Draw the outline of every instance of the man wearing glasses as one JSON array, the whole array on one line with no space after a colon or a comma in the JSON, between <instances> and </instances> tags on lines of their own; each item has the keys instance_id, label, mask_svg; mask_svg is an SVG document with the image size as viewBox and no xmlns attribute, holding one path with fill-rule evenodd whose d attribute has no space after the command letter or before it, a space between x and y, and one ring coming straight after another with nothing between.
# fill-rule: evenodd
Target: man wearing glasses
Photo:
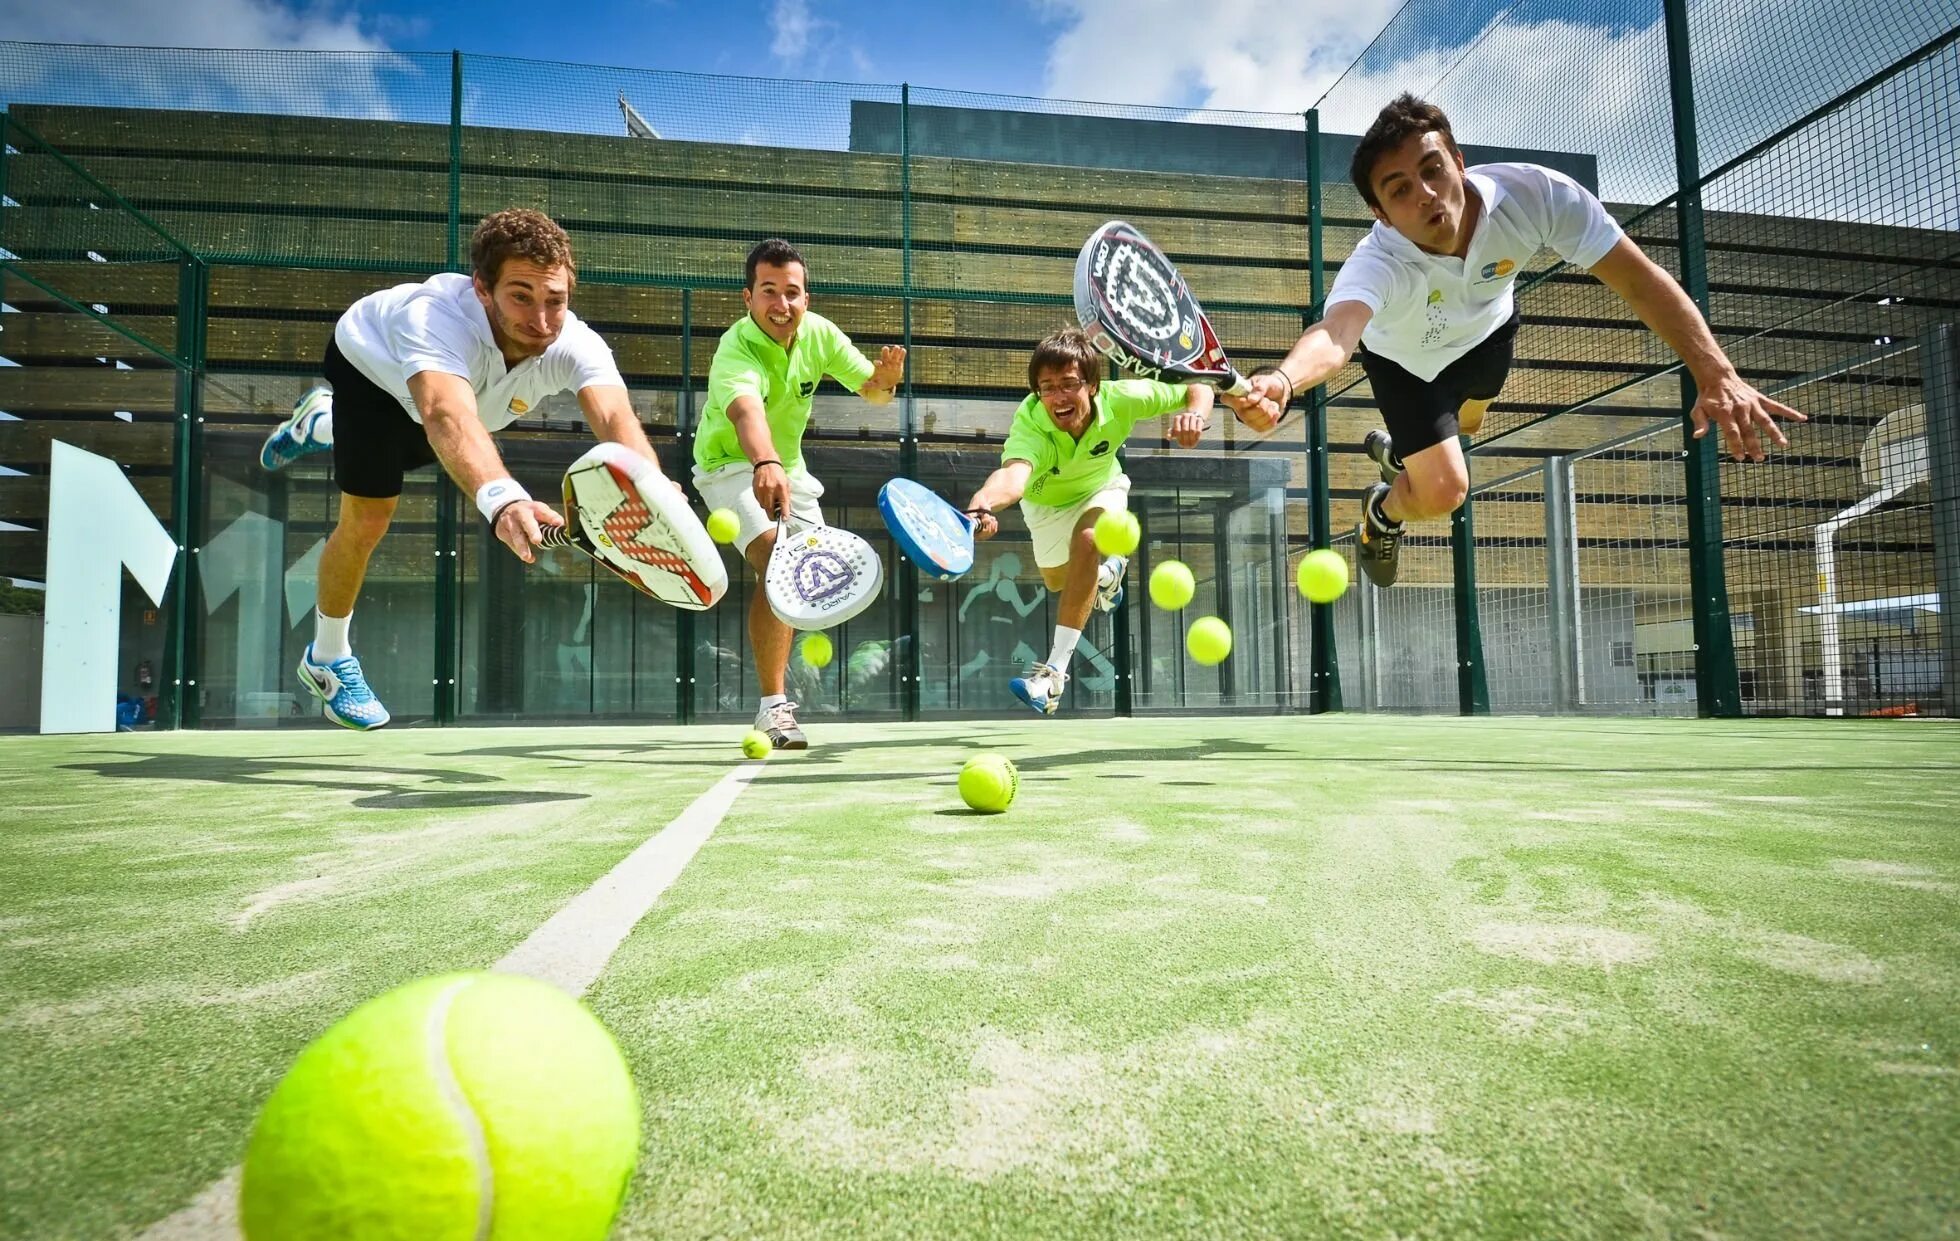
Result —
<instances>
[{"instance_id":1,"label":"man wearing glasses","mask_svg":"<svg viewBox=\"0 0 1960 1241\"><path fill-rule=\"evenodd\" d=\"M1121 601L1126 556L1101 557L1093 538L1094 523L1106 511L1126 511L1130 484L1116 453L1140 419L1169 414L1168 437L1182 447L1195 447L1208 422L1215 395L1210 387L1135 380L1101 381L1101 359L1083 332L1067 327L1037 344L1027 370L1031 393L1016 410L1002 452L1002 462L966 506L977 519L976 537L991 538L999 529L995 511L1018 500L1032 540L1034 556L1048 590L1061 596L1051 655L1009 683L1014 695L1039 714L1055 714L1068 678L1068 666L1092 610L1110 611Z\"/></svg>"}]
</instances>

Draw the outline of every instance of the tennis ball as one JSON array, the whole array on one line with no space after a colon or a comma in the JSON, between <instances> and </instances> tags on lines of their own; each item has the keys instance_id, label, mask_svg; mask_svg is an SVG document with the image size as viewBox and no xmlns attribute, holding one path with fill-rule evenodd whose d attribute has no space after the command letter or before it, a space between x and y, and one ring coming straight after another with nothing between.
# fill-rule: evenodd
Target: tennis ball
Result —
<instances>
[{"instance_id":1,"label":"tennis ball","mask_svg":"<svg viewBox=\"0 0 1960 1241\"><path fill-rule=\"evenodd\" d=\"M1213 616L1205 616L1192 623L1187 634L1187 648L1192 658L1201 665L1210 666L1220 663L1229 655L1232 645L1232 634L1228 625L1220 618Z\"/></svg>"},{"instance_id":2,"label":"tennis ball","mask_svg":"<svg viewBox=\"0 0 1960 1241\"><path fill-rule=\"evenodd\" d=\"M721 508L713 511L709 516L706 523L707 532L714 541L724 544L733 543L739 533L740 526L738 517L731 509Z\"/></svg>"},{"instance_id":3,"label":"tennis ball","mask_svg":"<svg viewBox=\"0 0 1960 1241\"><path fill-rule=\"evenodd\" d=\"M760 759L769 755L774 747L766 734L758 730L749 730L742 738L741 747L745 757L752 759Z\"/></svg>"},{"instance_id":4,"label":"tennis ball","mask_svg":"<svg viewBox=\"0 0 1960 1241\"><path fill-rule=\"evenodd\" d=\"M975 810L993 813L1004 812L1012 802L1018 789L1018 772L1012 761L998 754L984 753L969 758L962 767L958 779L959 792L966 805Z\"/></svg>"},{"instance_id":5,"label":"tennis ball","mask_svg":"<svg viewBox=\"0 0 1960 1241\"><path fill-rule=\"evenodd\" d=\"M1329 603L1339 598L1347 588L1349 577L1347 562L1339 553L1329 549L1317 549L1302 558L1297 571L1297 582L1300 593L1314 603Z\"/></svg>"},{"instance_id":6,"label":"tennis ball","mask_svg":"<svg viewBox=\"0 0 1960 1241\"><path fill-rule=\"evenodd\" d=\"M1118 555L1127 556L1134 552L1139 544L1141 535L1140 525L1135 515L1127 511L1105 510L1098 518L1092 531L1096 549L1104 556Z\"/></svg>"},{"instance_id":7,"label":"tennis ball","mask_svg":"<svg viewBox=\"0 0 1960 1241\"><path fill-rule=\"evenodd\" d=\"M583 1006L550 984L512 974L466 973L433 977L398 988L360 1006L303 1050L260 1112L244 1161L239 1215L251 1241L310 1241L356 1237L388 1241L465 1236L599 1240L607 1236L638 1158L639 1104L629 1073L609 1033Z\"/></svg>"},{"instance_id":8,"label":"tennis ball","mask_svg":"<svg viewBox=\"0 0 1960 1241\"><path fill-rule=\"evenodd\" d=\"M1195 595L1195 579L1189 567L1180 561L1168 560L1156 566L1150 575L1149 592L1153 603L1165 611L1175 611L1187 605Z\"/></svg>"},{"instance_id":9,"label":"tennis ball","mask_svg":"<svg viewBox=\"0 0 1960 1241\"><path fill-rule=\"evenodd\" d=\"M834 654L833 643L826 634L819 632L812 632L805 635L801 643L801 653L805 662L814 668L823 668L831 662Z\"/></svg>"}]
</instances>

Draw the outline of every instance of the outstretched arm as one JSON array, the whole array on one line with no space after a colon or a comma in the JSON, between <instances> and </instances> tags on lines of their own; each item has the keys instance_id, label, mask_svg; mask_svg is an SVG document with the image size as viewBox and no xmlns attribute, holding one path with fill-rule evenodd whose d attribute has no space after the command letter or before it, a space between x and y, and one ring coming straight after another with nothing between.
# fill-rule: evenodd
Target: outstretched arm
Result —
<instances>
[{"instance_id":1,"label":"outstretched arm","mask_svg":"<svg viewBox=\"0 0 1960 1241\"><path fill-rule=\"evenodd\" d=\"M579 389L577 397L596 438L601 441L620 444L652 464L655 475L662 475L660 464L636 412L626 388L612 385L593 385ZM682 489L677 481L668 478L668 482L677 492Z\"/></svg>"},{"instance_id":2,"label":"outstretched arm","mask_svg":"<svg viewBox=\"0 0 1960 1241\"><path fill-rule=\"evenodd\" d=\"M1310 326L1275 370L1249 377L1252 392L1245 397L1220 396L1254 430L1267 429L1276 424L1295 392L1304 392L1325 382L1344 367L1352 356L1374 311L1365 303L1357 301L1334 302L1320 322Z\"/></svg>"},{"instance_id":3,"label":"outstretched arm","mask_svg":"<svg viewBox=\"0 0 1960 1241\"><path fill-rule=\"evenodd\" d=\"M903 379L906 352L903 347L888 345L883 347L870 377L858 390L859 395L874 405L880 405L890 402Z\"/></svg>"},{"instance_id":4,"label":"outstretched arm","mask_svg":"<svg viewBox=\"0 0 1960 1241\"><path fill-rule=\"evenodd\" d=\"M1032 469L1031 462L1014 460L1005 463L993 472L980 489L976 491L966 507L970 515L976 518L975 536L984 540L992 537L998 530L998 522L994 515L998 510L1021 499L1025 491Z\"/></svg>"},{"instance_id":5,"label":"outstretched arm","mask_svg":"<svg viewBox=\"0 0 1960 1241\"><path fill-rule=\"evenodd\" d=\"M1196 447L1202 434L1210 425L1210 416L1217 394L1209 385L1193 383L1185 386L1186 402L1183 408L1172 415L1166 428L1167 437L1182 448Z\"/></svg>"},{"instance_id":6,"label":"outstretched arm","mask_svg":"<svg viewBox=\"0 0 1960 1241\"><path fill-rule=\"evenodd\" d=\"M564 525L564 518L545 503L531 499L513 479L477 413L475 393L466 379L445 372L429 370L416 373L407 381L430 444L443 468L467 496L473 497L499 539L526 564L535 561L533 546L541 540L543 527Z\"/></svg>"},{"instance_id":7,"label":"outstretched arm","mask_svg":"<svg viewBox=\"0 0 1960 1241\"><path fill-rule=\"evenodd\" d=\"M1690 414L1696 439L1705 435L1711 422L1719 427L1730 455L1738 460L1764 460L1763 434L1782 447L1789 443L1775 420L1806 421L1804 414L1767 396L1742 379L1713 336L1699 310L1670 275L1651 260L1631 239L1622 238L1590 271L1625 301L1641 320L1679 355L1696 384L1697 400Z\"/></svg>"}]
</instances>

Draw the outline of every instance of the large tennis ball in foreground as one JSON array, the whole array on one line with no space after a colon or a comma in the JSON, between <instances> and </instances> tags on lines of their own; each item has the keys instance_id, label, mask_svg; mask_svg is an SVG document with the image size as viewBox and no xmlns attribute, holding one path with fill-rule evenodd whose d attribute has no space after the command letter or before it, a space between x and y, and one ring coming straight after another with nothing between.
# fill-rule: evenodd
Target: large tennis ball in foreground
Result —
<instances>
[{"instance_id":1,"label":"large tennis ball in foreground","mask_svg":"<svg viewBox=\"0 0 1960 1241\"><path fill-rule=\"evenodd\" d=\"M731 544L738 537L740 527L738 515L732 510L723 508L714 510L709 516L705 524L707 532L716 543Z\"/></svg>"},{"instance_id":2,"label":"large tennis ball in foreground","mask_svg":"<svg viewBox=\"0 0 1960 1241\"><path fill-rule=\"evenodd\" d=\"M751 730L745 733L741 741L741 748L745 757L752 759L766 758L772 751L773 744L768 735L759 730Z\"/></svg>"},{"instance_id":3,"label":"large tennis ball in foreground","mask_svg":"<svg viewBox=\"0 0 1960 1241\"><path fill-rule=\"evenodd\" d=\"M1012 802L1018 789L1018 772L1013 762L1000 754L979 754L967 760L960 771L958 786L963 801L971 808L979 811L996 813L1005 811Z\"/></svg>"},{"instance_id":4,"label":"large tennis ball in foreground","mask_svg":"<svg viewBox=\"0 0 1960 1241\"><path fill-rule=\"evenodd\" d=\"M1347 562L1339 553L1329 549L1317 549L1302 558L1297 571L1297 582L1300 593L1313 603L1329 603L1337 599L1347 588L1349 577Z\"/></svg>"},{"instance_id":5,"label":"large tennis ball in foreground","mask_svg":"<svg viewBox=\"0 0 1960 1241\"><path fill-rule=\"evenodd\" d=\"M1105 556L1118 555L1127 556L1134 552L1140 543L1141 534L1139 521L1133 513L1127 511L1105 510L1098 518L1093 529L1093 538L1098 551Z\"/></svg>"},{"instance_id":6,"label":"large tennis ball in foreground","mask_svg":"<svg viewBox=\"0 0 1960 1241\"><path fill-rule=\"evenodd\" d=\"M262 1110L246 1151L239 1211L250 1241L425 1241L432 1238L493 1238L497 1241L599 1241L607 1235L638 1157L639 1105L630 1076L612 1037L583 1006L549 984L517 976L473 973L439 976L404 986L362 1005L304 1049Z\"/></svg>"},{"instance_id":7,"label":"large tennis ball in foreground","mask_svg":"<svg viewBox=\"0 0 1960 1241\"><path fill-rule=\"evenodd\" d=\"M1200 618L1192 623L1187 634L1187 648L1192 658L1201 665L1210 666L1220 663L1229 656L1232 645L1232 633L1227 623L1215 615Z\"/></svg>"},{"instance_id":8,"label":"large tennis ball in foreground","mask_svg":"<svg viewBox=\"0 0 1960 1241\"><path fill-rule=\"evenodd\" d=\"M1150 574L1149 591L1153 603L1162 610L1175 611L1187 605L1195 594L1195 578L1188 566L1178 560L1167 560L1157 565Z\"/></svg>"}]
</instances>

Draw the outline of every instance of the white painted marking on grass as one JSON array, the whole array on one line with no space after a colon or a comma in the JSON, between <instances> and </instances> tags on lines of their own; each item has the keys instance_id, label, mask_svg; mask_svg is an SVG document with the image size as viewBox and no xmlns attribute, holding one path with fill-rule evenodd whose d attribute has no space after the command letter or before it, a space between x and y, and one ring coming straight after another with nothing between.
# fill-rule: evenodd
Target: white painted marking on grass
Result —
<instances>
[{"instance_id":1,"label":"white painted marking on grass","mask_svg":"<svg viewBox=\"0 0 1960 1241\"><path fill-rule=\"evenodd\" d=\"M762 770L762 763L743 763L697 799L660 832L648 840L590 888L581 893L491 968L498 972L526 975L555 985L576 997L582 995L603 969L624 938L677 877L720 822L744 787Z\"/></svg>"},{"instance_id":2,"label":"white painted marking on grass","mask_svg":"<svg viewBox=\"0 0 1960 1241\"><path fill-rule=\"evenodd\" d=\"M725 816L742 790L763 770L763 761L740 764L588 889L578 895L491 968L497 972L526 975L552 984L579 998L596 979L625 937L673 882ZM178 1212L150 1226L137 1241L237 1241L243 1235L237 1209L242 1170L235 1166Z\"/></svg>"}]
</instances>

